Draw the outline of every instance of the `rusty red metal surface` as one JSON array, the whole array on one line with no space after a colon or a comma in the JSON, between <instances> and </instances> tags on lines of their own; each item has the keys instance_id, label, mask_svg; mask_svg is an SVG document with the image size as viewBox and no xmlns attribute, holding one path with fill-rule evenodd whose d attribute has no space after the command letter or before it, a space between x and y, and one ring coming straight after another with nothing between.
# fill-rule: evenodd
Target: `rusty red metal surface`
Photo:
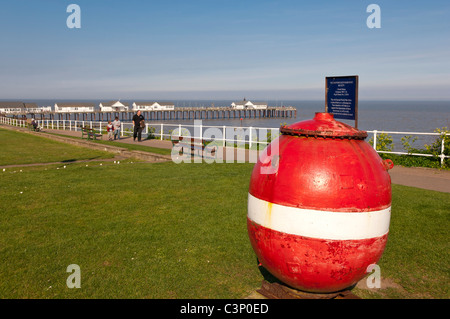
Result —
<instances>
[{"instance_id":1,"label":"rusty red metal surface","mask_svg":"<svg viewBox=\"0 0 450 319\"><path fill-rule=\"evenodd\" d=\"M387 241L388 234L380 237L361 240L335 240L319 239L292 235L272 230L254 223L248 219L247 224L252 247L261 263L266 269L281 281L297 289L310 292L323 293L340 291L355 284L365 276L367 266L377 262L381 256Z\"/></svg>"},{"instance_id":2,"label":"rusty red metal surface","mask_svg":"<svg viewBox=\"0 0 450 319\"><path fill-rule=\"evenodd\" d=\"M280 128L281 133L285 135L301 136L314 137L335 138L358 139L364 139L368 136L367 132L358 130L343 122L335 121L332 114L328 113L316 113L315 119L299 122L288 126L284 126Z\"/></svg>"}]
</instances>

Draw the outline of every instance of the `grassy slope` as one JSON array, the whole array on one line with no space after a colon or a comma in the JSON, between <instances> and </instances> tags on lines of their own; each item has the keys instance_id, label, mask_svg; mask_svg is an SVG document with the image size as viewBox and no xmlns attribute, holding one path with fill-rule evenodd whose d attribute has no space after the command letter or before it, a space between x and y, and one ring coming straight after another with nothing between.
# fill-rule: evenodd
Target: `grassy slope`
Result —
<instances>
[{"instance_id":1,"label":"grassy slope","mask_svg":"<svg viewBox=\"0 0 450 319\"><path fill-rule=\"evenodd\" d=\"M67 162L76 160L102 158L108 158L115 157L111 153L89 149L81 147L70 145L33 135L8 130L0 129L0 165L28 164L33 163L43 163L65 161Z\"/></svg>"}]
</instances>

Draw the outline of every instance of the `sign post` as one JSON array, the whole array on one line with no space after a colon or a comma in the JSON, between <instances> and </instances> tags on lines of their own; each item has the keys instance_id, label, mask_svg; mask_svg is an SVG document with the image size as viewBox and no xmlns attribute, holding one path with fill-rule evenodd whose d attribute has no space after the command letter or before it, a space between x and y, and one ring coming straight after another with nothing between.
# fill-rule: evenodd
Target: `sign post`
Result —
<instances>
[{"instance_id":1,"label":"sign post","mask_svg":"<svg viewBox=\"0 0 450 319\"><path fill-rule=\"evenodd\" d=\"M346 76L326 77L325 100L325 112L332 113L334 118L351 120L355 120L355 128L358 128L358 82L359 78L356 74L355 76Z\"/></svg>"}]
</instances>

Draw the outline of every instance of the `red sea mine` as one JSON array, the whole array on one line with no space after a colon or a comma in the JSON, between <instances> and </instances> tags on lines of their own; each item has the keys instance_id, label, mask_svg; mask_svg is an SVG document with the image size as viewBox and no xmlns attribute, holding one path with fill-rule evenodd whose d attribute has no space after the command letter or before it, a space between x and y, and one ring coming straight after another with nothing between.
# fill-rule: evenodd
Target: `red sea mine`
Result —
<instances>
[{"instance_id":1,"label":"red sea mine","mask_svg":"<svg viewBox=\"0 0 450 319\"><path fill-rule=\"evenodd\" d=\"M383 161L372 147L364 140L368 134L336 120L331 113L317 113L313 119L281 127L281 135L269 145L254 167L249 187L247 224L250 241L259 261L270 273L289 286L306 292L325 293L340 291L355 284L364 277L368 266L377 263L383 252L388 238L391 210L391 179L387 171L392 167L392 160Z\"/></svg>"}]
</instances>

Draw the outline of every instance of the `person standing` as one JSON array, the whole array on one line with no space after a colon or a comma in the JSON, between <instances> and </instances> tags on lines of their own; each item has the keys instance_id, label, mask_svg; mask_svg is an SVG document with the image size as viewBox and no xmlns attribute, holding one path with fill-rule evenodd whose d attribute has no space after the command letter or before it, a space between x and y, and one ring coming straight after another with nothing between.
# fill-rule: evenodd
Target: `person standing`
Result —
<instances>
[{"instance_id":1,"label":"person standing","mask_svg":"<svg viewBox=\"0 0 450 319\"><path fill-rule=\"evenodd\" d=\"M144 124L144 118L141 114L141 113L140 109L133 117L132 121L133 121L134 128L133 135L133 141L135 141L137 136L139 143L141 140L141 136L143 127L146 124L142 125L143 122Z\"/></svg>"},{"instance_id":2,"label":"person standing","mask_svg":"<svg viewBox=\"0 0 450 319\"><path fill-rule=\"evenodd\" d=\"M121 123L118 117L116 116L114 121L112 122L114 130L114 140L119 139L120 141L120 137Z\"/></svg>"},{"instance_id":3,"label":"person standing","mask_svg":"<svg viewBox=\"0 0 450 319\"><path fill-rule=\"evenodd\" d=\"M32 125L34 130L37 131L38 131L38 125L34 118L33 118L31 122L31 126Z\"/></svg>"},{"instance_id":4,"label":"person standing","mask_svg":"<svg viewBox=\"0 0 450 319\"><path fill-rule=\"evenodd\" d=\"M108 139L111 141L113 136L113 131L114 129L112 124L111 121L108 121L107 128Z\"/></svg>"}]
</instances>

